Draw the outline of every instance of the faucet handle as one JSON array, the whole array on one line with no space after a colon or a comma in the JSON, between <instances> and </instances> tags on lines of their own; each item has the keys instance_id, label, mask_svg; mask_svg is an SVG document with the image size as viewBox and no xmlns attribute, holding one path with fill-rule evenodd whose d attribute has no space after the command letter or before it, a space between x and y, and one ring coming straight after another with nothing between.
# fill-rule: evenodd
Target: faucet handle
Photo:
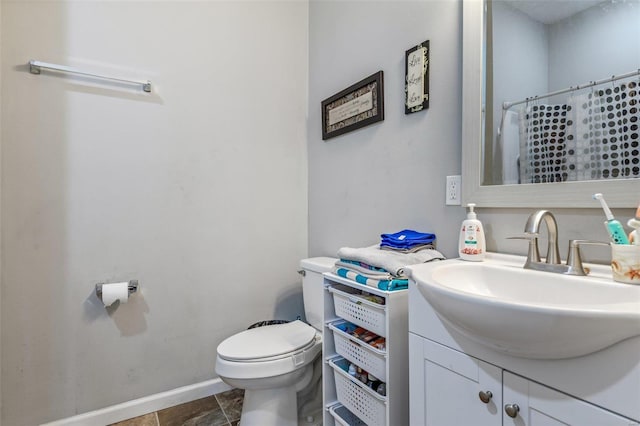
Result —
<instances>
[{"instance_id":1,"label":"faucet handle","mask_svg":"<svg viewBox=\"0 0 640 426\"><path fill-rule=\"evenodd\" d=\"M578 239L574 240L569 240L569 250L566 263L570 270L576 275L583 275L583 276L588 274L588 270L585 270L581 257L580 248L581 245L599 245L610 246L610 243L606 242L591 240L583 240Z\"/></svg>"},{"instance_id":2,"label":"faucet handle","mask_svg":"<svg viewBox=\"0 0 640 426\"><path fill-rule=\"evenodd\" d=\"M527 260L526 264L533 262L540 262L540 256L537 242L539 235L538 233L528 232L515 236L507 237L507 239L516 239L529 240L529 248L527 256Z\"/></svg>"},{"instance_id":3,"label":"faucet handle","mask_svg":"<svg viewBox=\"0 0 640 426\"><path fill-rule=\"evenodd\" d=\"M539 233L533 233L525 232L525 233L513 236L507 237L505 238L508 239L512 239L531 240L536 239L539 237Z\"/></svg>"},{"instance_id":4,"label":"faucet handle","mask_svg":"<svg viewBox=\"0 0 640 426\"><path fill-rule=\"evenodd\" d=\"M612 243L601 241L594 240L570 239L569 242L570 246L573 245L577 246L582 245L597 245L610 246L611 244Z\"/></svg>"}]
</instances>

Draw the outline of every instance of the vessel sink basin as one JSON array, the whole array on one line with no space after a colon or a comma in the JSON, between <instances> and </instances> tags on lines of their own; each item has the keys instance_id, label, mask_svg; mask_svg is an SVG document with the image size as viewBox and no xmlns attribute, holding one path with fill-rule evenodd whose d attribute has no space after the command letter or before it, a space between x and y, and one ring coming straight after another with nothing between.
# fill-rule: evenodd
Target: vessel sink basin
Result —
<instances>
[{"instance_id":1,"label":"vessel sink basin","mask_svg":"<svg viewBox=\"0 0 640 426\"><path fill-rule=\"evenodd\" d=\"M590 265L593 271L585 278L523 269L524 259L517 256L487 254L485 262L467 262L457 259L408 267L411 279L417 284L419 291L445 323L469 339L509 355L538 359L556 359L576 357L592 353L631 337L640 335L640 286L612 282L610 268L600 265Z\"/></svg>"}]
</instances>

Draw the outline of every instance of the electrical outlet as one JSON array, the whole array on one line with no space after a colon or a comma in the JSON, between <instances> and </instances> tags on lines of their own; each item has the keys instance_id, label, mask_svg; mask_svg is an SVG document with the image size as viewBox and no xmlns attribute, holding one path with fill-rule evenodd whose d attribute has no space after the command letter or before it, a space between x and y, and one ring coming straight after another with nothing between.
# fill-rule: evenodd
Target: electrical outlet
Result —
<instances>
[{"instance_id":1,"label":"electrical outlet","mask_svg":"<svg viewBox=\"0 0 640 426\"><path fill-rule=\"evenodd\" d=\"M461 175L454 175L452 176L446 176L446 205L461 205Z\"/></svg>"}]
</instances>

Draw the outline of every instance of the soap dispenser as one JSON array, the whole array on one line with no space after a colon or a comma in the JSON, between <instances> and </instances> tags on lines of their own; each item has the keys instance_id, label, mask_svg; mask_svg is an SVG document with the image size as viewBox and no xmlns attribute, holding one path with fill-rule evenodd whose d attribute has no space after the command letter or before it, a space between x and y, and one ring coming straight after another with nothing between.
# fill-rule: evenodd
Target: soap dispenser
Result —
<instances>
[{"instance_id":1,"label":"soap dispenser","mask_svg":"<svg viewBox=\"0 0 640 426\"><path fill-rule=\"evenodd\" d=\"M467 219L462 222L459 240L459 254L461 259L469 261L483 261L484 259L486 248L485 237L482 223L477 219L477 215L474 211L475 203L470 203L466 205L468 208Z\"/></svg>"}]
</instances>

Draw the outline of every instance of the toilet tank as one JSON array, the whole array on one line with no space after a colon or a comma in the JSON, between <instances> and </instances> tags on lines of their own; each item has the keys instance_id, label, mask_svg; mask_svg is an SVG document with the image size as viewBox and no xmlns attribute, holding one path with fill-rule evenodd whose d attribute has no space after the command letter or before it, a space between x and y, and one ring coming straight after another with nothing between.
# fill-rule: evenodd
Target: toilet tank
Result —
<instances>
[{"instance_id":1,"label":"toilet tank","mask_svg":"<svg viewBox=\"0 0 640 426\"><path fill-rule=\"evenodd\" d=\"M305 315L308 323L318 330L322 330L324 318L324 280L322 274L331 271L337 259L326 257L317 257L300 260L300 268L304 271L302 280Z\"/></svg>"}]
</instances>

